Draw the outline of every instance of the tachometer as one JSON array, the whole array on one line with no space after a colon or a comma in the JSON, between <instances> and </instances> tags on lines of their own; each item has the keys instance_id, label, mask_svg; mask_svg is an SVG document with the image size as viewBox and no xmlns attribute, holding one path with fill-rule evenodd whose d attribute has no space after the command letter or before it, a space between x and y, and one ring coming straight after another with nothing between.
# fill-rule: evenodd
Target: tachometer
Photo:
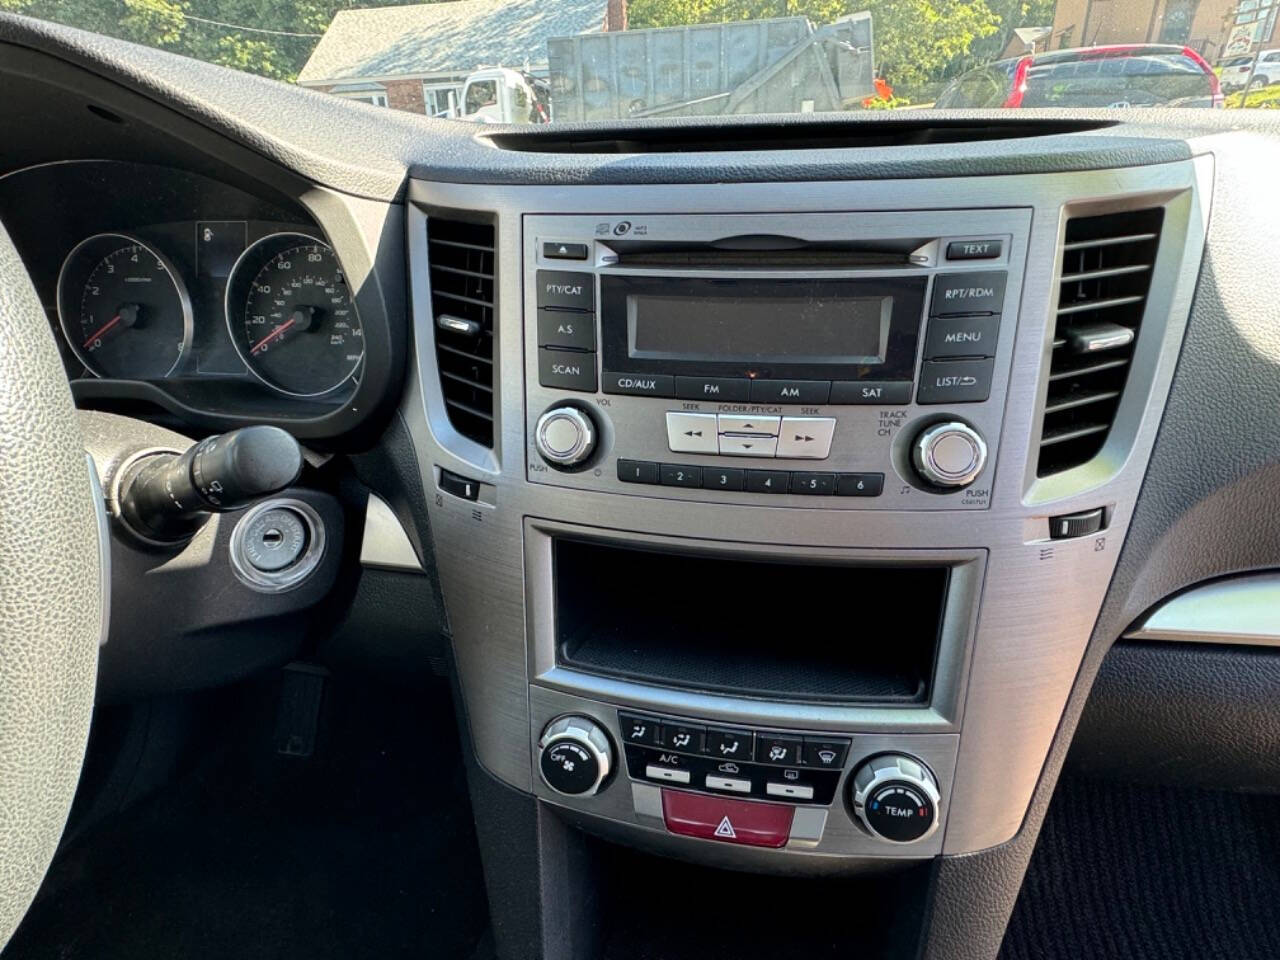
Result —
<instances>
[{"instance_id":1,"label":"tachometer","mask_svg":"<svg viewBox=\"0 0 1280 960\"><path fill-rule=\"evenodd\" d=\"M270 387L286 394L302 397L322 396L337 389L357 375L364 355L363 333L343 270L330 246L304 234L284 233L261 238L244 252L233 268L227 287L226 312L232 341L249 370Z\"/></svg>"},{"instance_id":2,"label":"tachometer","mask_svg":"<svg viewBox=\"0 0 1280 960\"><path fill-rule=\"evenodd\" d=\"M64 261L58 280L58 317L71 349L90 371L103 378L154 379L165 378L177 370L189 351L192 339L192 312L190 300L175 268L161 255L141 241L127 235L110 233L91 236L75 246Z\"/></svg>"}]
</instances>

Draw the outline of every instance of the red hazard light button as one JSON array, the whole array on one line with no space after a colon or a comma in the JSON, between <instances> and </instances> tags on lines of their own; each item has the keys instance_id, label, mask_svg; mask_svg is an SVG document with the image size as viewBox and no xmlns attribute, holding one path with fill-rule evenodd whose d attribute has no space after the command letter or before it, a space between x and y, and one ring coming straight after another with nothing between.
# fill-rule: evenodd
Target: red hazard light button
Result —
<instances>
[{"instance_id":1,"label":"red hazard light button","mask_svg":"<svg viewBox=\"0 0 1280 960\"><path fill-rule=\"evenodd\" d=\"M662 794L664 822L669 831L676 834L731 843L778 848L784 846L788 841L794 813L794 807L767 803L743 801L663 789Z\"/></svg>"}]
</instances>

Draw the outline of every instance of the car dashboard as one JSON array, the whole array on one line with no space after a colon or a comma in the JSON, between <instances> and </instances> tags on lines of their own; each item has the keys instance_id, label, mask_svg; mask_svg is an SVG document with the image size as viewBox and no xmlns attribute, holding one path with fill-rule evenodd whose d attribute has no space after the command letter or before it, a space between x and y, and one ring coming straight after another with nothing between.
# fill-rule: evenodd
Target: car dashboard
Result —
<instances>
[{"instance_id":1,"label":"car dashboard","mask_svg":"<svg viewBox=\"0 0 1280 960\"><path fill-rule=\"evenodd\" d=\"M1264 265L1274 218L1258 187L1280 154L1280 127L1264 116L946 113L869 119L771 118L510 129L411 119L194 65L187 79L166 55L128 51L136 71L63 29L0 18L17 102L37 97L77 119L34 139L16 109L0 134L20 146L0 174L0 215L28 265L81 407L133 416L192 437L257 423L283 426L307 447L312 506L347 543L304 593L237 598L252 624L332 616L323 606L394 570L407 631L428 633L455 686L471 791L502 956L589 957L614 918L590 893L619 848L655 858L747 874L865 880L861 895L892 923L840 943L937 958L994 958L1071 738L1108 651L1123 635L1163 643L1180 628L1155 613L1170 596L1280 563L1274 495L1280 452L1276 274ZM103 657L130 696L249 674L262 657L229 657L199 621L208 670L142 668L146 646L108 641ZM513 835L534 855L506 856ZM1202 643L1223 640L1197 620Z\"/></svg>"}]
</instances>

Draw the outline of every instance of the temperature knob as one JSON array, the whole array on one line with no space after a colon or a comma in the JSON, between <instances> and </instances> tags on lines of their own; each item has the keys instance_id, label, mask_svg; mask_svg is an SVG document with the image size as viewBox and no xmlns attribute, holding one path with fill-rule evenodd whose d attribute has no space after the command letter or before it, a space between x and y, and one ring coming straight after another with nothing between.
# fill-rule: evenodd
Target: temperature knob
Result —
<instances>
[{"instance_id":1,"label":"temperature knob","mask_svg":"<svg viewBox=\"0 0 1280 960\"><path fill-rule=\"evenodd\" d=\"M987 460L987 446L977 431L963 422L954 421L934 424L921 432L912 446L912 457L915 468L923 479L933 486L947 488L967 487L981 472Z\"/></svg>"},{"instance_id":2,"label":"temperature knob","mask_svg":"<svg viewBox=\"0 0 1280 960\"><path fill-rule=\"evenodd\" d=\"M589 416L575 407L562 406L549 409L538 419L535 430L535 443L539 453L550 465L558 469L568 469L585 462L596 448L596 429Z\"/></svg>"},{"instance_id":3,"label":"temperature knob","mask_svg":"<svg viewBox=\"0 0 1280 960\"><path fill-rule=\"evenodd\" d=\"M592 796L598 791L612 769L612 749L605 731L594 721L581 716L567 716L554 721L544 731L539 743L540 751L539 767L543 779L550 788L561 794L576 796Z\"/></svg>"},{"instance_id":4,"label":"temperature knob","mask_svg":"<svg viewBox=\"0 0 1280 960\"><path fill-rule=\"evenodd\" d=\"M896 754L886 754L867 760L856 772L850 782L851 799L855 814L870 833L887 842L904 844L918 841L930 836L939 825L938 809L940 796L934 776L922 763L908 756Z\"/></svg>"}]
</instances>

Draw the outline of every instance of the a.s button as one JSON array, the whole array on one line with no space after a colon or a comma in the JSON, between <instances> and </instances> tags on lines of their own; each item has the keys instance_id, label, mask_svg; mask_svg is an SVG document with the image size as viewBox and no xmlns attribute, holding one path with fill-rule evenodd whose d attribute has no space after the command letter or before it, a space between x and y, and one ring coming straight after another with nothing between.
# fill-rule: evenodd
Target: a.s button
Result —
<instances>
[{"instance_id":1,"label":"a.s button","mask_svg":"<svg viewBox=\"0 0 1280 960\"><path fill-rule=\"evenodd\" d=\"M595 315L561 311L539 310L537 318L539 347L558 347L588 350L595 350Z\"/></svg>"}]
</instances>

